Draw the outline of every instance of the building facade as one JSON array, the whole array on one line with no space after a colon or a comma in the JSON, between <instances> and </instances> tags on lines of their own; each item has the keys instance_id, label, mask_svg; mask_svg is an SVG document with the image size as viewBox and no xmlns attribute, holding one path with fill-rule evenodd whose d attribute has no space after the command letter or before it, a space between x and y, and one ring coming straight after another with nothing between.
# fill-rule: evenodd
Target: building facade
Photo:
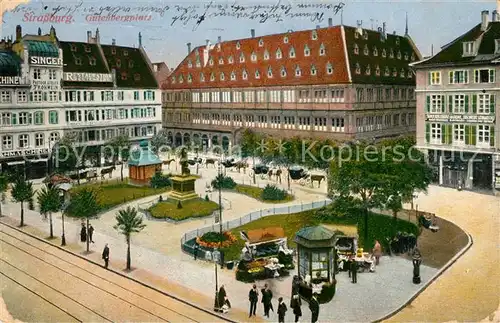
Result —
<instances>
[{"instance_id":1,"label":"building facade","mask_svg":"<svg viewBox=\"0 0 500 323\"><path fill-rule=\"evenodd\" d=\"M468 189L500 189L500 142L499 137L500 121L498 117L500 111L498 102L500 90L500 21L496 10L490 23L488 10L481 13L481 23L450 43L443 47L441 51L432 57L414 64L417 76L417 146L428 154L429 160L438 175L439 184L452 187L460 185Z\"/></svg>"},{"instance_id":2,"label":"building facade","mask_svg":"<svg viewBox=\"0 0 500 323\"><path fill-rule=\"evenodd\" d=\"M133 143L152 137L161 127L161 97L151 64L142 46L139 34L139 48L127 47L101 44L98 29L94 38L88 31L87 42L74 42L58 41L54 27L47 35L28 35L22 36L20 25L16 30L16 41L7 41L1 53L2 57L11 57L1 62L18 62L10 70L2 71L2 101L0 105L2 120L0 135L2 142L0 153L3 171L15 168L23 168L28 178L44 177L50 167L50 155L56 143L66 134L72 134L77 140L78 146L101 146L112 138L120 134L128 134Z\"/></svg>"},{"instance_id":3,"label":"building facade","mask_svg":"<svg viewBox=\"0 0 500 323\"><path fill-rule=\"evenodd\" d=\"M162 84L163 118L164 126L172 143L178 145L196 141L207 147L216 144L226 147L238 141L242 129L250 128L276 136L324 137L344 141L356 139L374 139L405 134L415 134L415 76L408 64L420 59L420 53L407 33L403 36L386 33L385 26L375 31L360 27L332 26L330 18L328 27L259 37L251 30L251 38L229 41L218 41L214 44L207 43L192 50L189 42L187 56Z\"/></svg>"}]
</instances>

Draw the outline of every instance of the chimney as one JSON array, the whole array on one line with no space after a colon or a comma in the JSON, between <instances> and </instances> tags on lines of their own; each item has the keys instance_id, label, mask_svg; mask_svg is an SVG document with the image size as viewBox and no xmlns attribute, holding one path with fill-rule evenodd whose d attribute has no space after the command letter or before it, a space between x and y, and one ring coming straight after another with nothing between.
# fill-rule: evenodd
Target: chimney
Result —
<instances>
[{"instance_id":1,"label":"chimney","mask_svg":"<svg viewBox=\"0 0 500 323\"><path fill-rule=\"evenodd\" d=\"M189 43L191 42L187 43L188 54L192 53L191 52L191 43Z\"/></svg>"},{"instance_id":2,"label":"chimney","mask_svg":"<svg viewBox=\"0 0 500 323\"><path fill-rule=\"evenodd\" d=\"M216 42L221 43L221 36L218 36L218 41Z\"/></svg>"},{"instance_id":3,"label":"chimney","mask_svg":"<svg viewBox=\"0 0 500 323\"><path fill-rule=\"evenodd\" d=\"M142 47L142 36L140 31L138 35L139 48Z\"/></svg>"},{"instance_id":4,"label":"chimney","mask_svg":"<svg viewBox=\"0 0 500 323\"><path fill-rule=\"evenodd\" d=\"M254 38L255 38L255 29L251 29L251 37Z\"/></svg>"},{"instance_id":5,"label":"chimney","mask_svg":"<svg viewBox=\"0 0 500 323\"><path fill-rule=\"evenodd\" d=\"M486 31L486 30L488 26L489 20L488 22L489 16L489 11L485 10L481 12L481 31Z\"/></svg>"},{"instance_id":6,"label":"chimney","mask_svg":"<svg viewBox=\"0 0 500 323\"><path fill-rule=\"evenodd\" d=\"M22 29L21 25L17 25L16 28L16 41L19 41L22 37Z\"/></svg>"},{"instance_id":7,"label":"chimney","mask_svg":"<svg viewBox=\"0 0 500 323\"><path fill-rule=\"evenodd\" d=\"M320 29L320 25L316 25L316 29Z\"/></svg>"},{"instance_id":8,"label":"chimney","mask_svg":"<svg viewBox=\"0 0 500 323\"><path fill-rule=\"evenodd\" d=\"M333 26L333 20L334 19L330 18L328 20L328 26L331 27Z\"/></svg>"},{"instance_id":9,"label":"chimney","mask_svg":"<svg viewBox=\"0 0 500 323\"><path fill-rule=\"evenodd\" d=\"M210 40L208 39L206 39L206 50L208 51L210 44Z\"/></svg>"},{"instance_id":10,"label":"chimney","mask_svg":"<svg viewBox=\"0 0 500 323\"><path fill-rule=\"evenodd\" d=\"M382 31L381 37L383 40L387 39L386 28L386 22L383 22Z\"/></svg>"},{"instance_id":11,"label":"chimney","mask_svg":"<svg viewBox=\"0 0 500 323\"><path fill-rule=\"evenodd\" d=\"M112 41L112 45L115 46L116 44L116 39L113 38Z\"/></svg>"},{"instance_id":12,"label":"chimney","mask_svg":"<svg viewBox=\"0 0 500 323\"><path fill-rule=\"evenodd\" d=\"M38 29L38 35L41 36L42 32L40 26Z\"/></svg>"},{"instance_id":13,"label":"chimney","mask_svg":"<svg viewBox=\"0 0 500 323\"><path fill-rule=\"evenodd\" d=\"M492 22L497 22L498 20L498 11L496 10L495 9L492 13Z\"/></svg>"},{"instance_id":14,"label":"chimney","mask_svg":"<svg viewBox=\"0 0 500 323\"><path fill-rule=\"evenodd\" d=\"M91 31L87 31L87 43L92 43L92 36Z\"/></svg>"},{"instance_id":15,"label":"chimney","mask_svg":"<svg viewBox=\"0 0 500 323\"><path fill-rule=\"evenodd\" d=\"M100 37L99 30L97 27L96 31L95 40L96 44L100 44Z\"/></svg>"}]
</instances>

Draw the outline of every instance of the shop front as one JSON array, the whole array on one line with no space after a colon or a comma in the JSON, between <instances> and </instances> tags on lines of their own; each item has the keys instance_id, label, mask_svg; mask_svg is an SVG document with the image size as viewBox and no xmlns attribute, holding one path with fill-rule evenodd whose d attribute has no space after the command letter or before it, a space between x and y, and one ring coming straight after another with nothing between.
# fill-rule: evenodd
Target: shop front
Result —
<instances>
[{"instance_id":1,"label":"shop front","mask_svg":"<svg viewBox=\"0 0 500 323\"><path fill-rule=\"evenodd\" d=\"M27 149L29 150L13 151L4 151L0 152L1 161L0 162L1 172L4 173L16 175L25 176L25 178L30 180L43 178L47 176L49 165L49 149Z\"/></svg>"}]
</instances>

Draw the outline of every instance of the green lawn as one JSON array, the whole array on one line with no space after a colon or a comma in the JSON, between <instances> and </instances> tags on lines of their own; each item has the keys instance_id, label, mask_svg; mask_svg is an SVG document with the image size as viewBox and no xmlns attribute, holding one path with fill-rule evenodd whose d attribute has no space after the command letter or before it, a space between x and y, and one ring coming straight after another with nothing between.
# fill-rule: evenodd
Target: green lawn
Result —
<instances>
[{"instance_id":1,"label":"green lawn","mask_svg":"<svg viewBox=\"0 0 500 323\"><path fill-rule=\"evenodd\" d=\"M124 203L152 195L160 194L169 190L171 188L154 189L147 186L142 187L138 186L129 185L127 180L122 181L118 180L113 180L102 183L93 183L83 184L75 187L71 190L72 194L76 194L80 190L84 188L90 188L96 191L98 196L98 201L101 207L102 211L104 211Z\"/></svg>"},{"instance_id":2,"label":"green lawn","mask_svg":"<svg viewBox=\"0 0 500 323\"><path fill-rule=\"evenodd\" d=\"M283 200L266 200L262 199L262 195L263 189L258 187L247 185L242 185L238 184L234 189L237 193L243 194L258 200L265 203L283 203L292 201L295 198L291 195L287 193L287 197Z\"/></svg>"},{"instance_id":3,"label":"green lawn","mask_svg":"<svg viewBox=\"0 0 500 323\"><path fill-rule=\"evenodd\" d=\"M355 216L349 217L331 217L330 219L320 221L316 216L316 210L312 210L299 213L284 215L275 215L262 218L231 230L237 238L236 243L229 247L223 249L226 260L238 260L242 249L244 245L244 241L240 237L239 231L256 229L279 226L283 228L288 239L288 245L292 248L297 247L293 240L297 231L304 227L322 224L330 225L338 225L338 230L347 232L357 230L359 238L359 245L363 247L364 225L363 218ZM384 248L385 237L389 236L393 236L395 232L402 231L417 234L418 228L413 224L407 221L399 220L395 221L390 217L373 213L371 213L368 222L369 226L368 235L369 239L368 246L365 250L372 250L375 240L379 240ZM358 218L362 220L358 226Z\"/></svg>"},{"instance_id":4,"label":"green lawn","mask_svg":"<svg viewBox=\"0 0 500 323\"><path fill-rule=\"evenodd\" d=\"M168 218L177 221L186 220L184 219L209 216L220 207L218 204L212 201L206 201L202 199L194 199L181 203L182 207L179 209L177 203L172 201L166 201L160 202L155 205L148 210L154 218Z\"/></svg>"}]
</instances>

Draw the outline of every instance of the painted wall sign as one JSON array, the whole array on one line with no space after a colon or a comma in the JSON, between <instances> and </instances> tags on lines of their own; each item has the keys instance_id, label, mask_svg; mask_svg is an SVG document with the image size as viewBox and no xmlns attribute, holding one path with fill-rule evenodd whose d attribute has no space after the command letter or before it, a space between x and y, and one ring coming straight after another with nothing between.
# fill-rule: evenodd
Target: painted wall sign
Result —
<instances>
[{"instance_id":1,"label":"painted wall sign","mask_svg":"<svg viewBox=\"0 0 500 323\"><path fill-rule=\"evenodd\" d=\"M427 121L436 122L468 123L495 123L495 116L487 115L459 115L437 114L426 114Z\"/></svg>"},{"instance_id":2,"label":"painted wall sign","mask_svg":"<svg viewBox=\"0 0 500 323\"><path fill-rule=\"evenodd\" d=\"M16 157L22 157L29 156L44 155L48 154L49 150L48 148L44 148L40 149L31 149L16 151L6 151L0 152L0 156L3 158Z\"/></svg>"},{"instance_id":3,"label":"painted wall sign","mask_svg":"<svg viewBox=\"0 0 500 323\"><path fill-rule=\"evenodd\" d=\"M0 85L18 85L22 84L22 79L18 76L11 77L7 76L0 76Z\"/></svg>"},{"instance_id":4,"label":"painted wall sign","mask_svg":"<svg viewBox=\"0 0 500 323\"><path fill-rule=\"evenodd\" d=\"M33 91L52 90L59 90L60 88L60 81L46 81L36 80L32 80L32 89Z\"/></svg>"},{"instance_id":5,"label":"painted wall sign","mask_svg":"<svg viewBox=\"0 0 500 323\"><path fill-rule=\"evenodd\" d=\"M63 64L63 60L62 58L54 57L46 57L30 56L30 64L37 65L62 66Z\"/></svg>"},{"instance_id":6,"label":"painted wall sign","mask_svg":"<svg viewBox=\"0 0 500 323\"><path fill-rule=\"evenodd\" d=\"M63 77L64 81L86 82L113 82L113 79L112 74L96 73L71 73L67 72L63 74Z\"/></svg>"}]
</instances>

